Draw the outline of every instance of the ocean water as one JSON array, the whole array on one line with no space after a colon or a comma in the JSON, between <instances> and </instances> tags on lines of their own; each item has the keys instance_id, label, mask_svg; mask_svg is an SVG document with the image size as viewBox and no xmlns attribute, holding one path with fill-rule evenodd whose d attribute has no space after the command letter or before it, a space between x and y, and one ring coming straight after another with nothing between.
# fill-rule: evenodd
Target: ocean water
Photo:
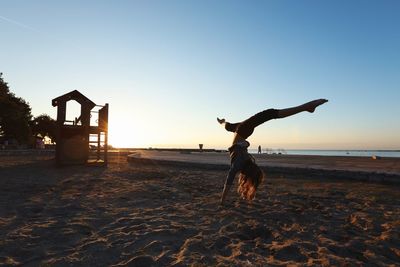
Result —
<instances>
[{"instance_id":1,"label":"ocean water","mask_svg":"<svg viewBox=\"0 0 400 267\"><path fill-rule=\"evenodd\" d=\"M270 149L266 150L263 148L262 153L272 154L276 154L297 155L307 155L330 156L346 156L367 157L377 156L382 157L400 157L400 150L296 150L274 149ZM249 153L255 154L257 153L257 149L249 149Z\"/></svg>"}]
</instances>

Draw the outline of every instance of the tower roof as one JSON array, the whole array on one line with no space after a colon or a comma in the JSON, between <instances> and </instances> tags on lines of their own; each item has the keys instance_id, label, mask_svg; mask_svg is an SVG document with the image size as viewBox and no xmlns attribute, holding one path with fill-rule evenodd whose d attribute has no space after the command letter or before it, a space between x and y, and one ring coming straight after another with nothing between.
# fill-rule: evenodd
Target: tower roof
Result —
<instances>
[{"instance_id":1,"label":"tower roof","mask_svg":"<svg viewBox=\"0 0 400 267\"><path fill-rule=\"evenodd\" d=\"M83 106L86 106L91 109L95 107L97 105L77 90L74 90L70 92L58 97L53 99L52 102L52 106L57 106L61 103L65 103L71 100L75 100L76 101Z\"/></svg>"}]
</instances>

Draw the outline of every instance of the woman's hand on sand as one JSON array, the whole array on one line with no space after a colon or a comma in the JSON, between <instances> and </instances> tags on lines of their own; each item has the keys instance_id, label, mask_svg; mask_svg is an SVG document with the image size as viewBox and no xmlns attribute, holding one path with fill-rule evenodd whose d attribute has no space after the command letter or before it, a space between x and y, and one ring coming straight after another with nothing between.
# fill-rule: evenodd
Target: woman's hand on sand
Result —
<instances>
[{"instance_id":1,"label":"woman's hand on sand","mask_svg":"<svg viewBox=\"0 0 400 267\"><path fill-rule=\"evenodd\" d=\"M306 111L311 112L309 113L313 113L317 107L329 101L326 99L318 99L313 101L312 101L305 104L306 106Z\"/></svg>"},{"instance_id":2,"label":"woman's hand on sand","mask_svg":"<svg viewBox=\"0 0 400 267\"><path fill-rule=\"evenodd\" d=\"M217 117L218 124L219 123L221 124L225 123L225 119L221 119Z\"/></svg>"}]
</instances>

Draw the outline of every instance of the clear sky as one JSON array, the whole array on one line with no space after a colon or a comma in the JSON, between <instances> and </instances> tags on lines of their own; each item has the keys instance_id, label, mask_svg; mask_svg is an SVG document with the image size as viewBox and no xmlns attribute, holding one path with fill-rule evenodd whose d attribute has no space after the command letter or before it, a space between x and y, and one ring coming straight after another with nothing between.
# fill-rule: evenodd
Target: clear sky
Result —
<instances>
[{"instance_id":1,"label":"clear sky","mask_svg":"<svg viewBox=\"0 0 400 267\"><path fill-rule=\"evenodd\" d=\"M161 1L37 1L0 0L0 71L14 93L30 103L34 116L45 113L55 118L57 109L51 106L51 99L76 89L98 104L110 103L109 137L111 145L127 147L195 147L202 142L206 148L225 148L230 146L232 134L224 131L216 122L217 115L232 121L240 121L257 112L267 108L286 108L317 98L327 98L330 102L320 108L313 114L303 113L287 119L270 121L259 127L249 139L253 149L260 144L265 148L374 149L400 149L400 1L381 0L376 1Z\"/></svg>"}]
</instances>

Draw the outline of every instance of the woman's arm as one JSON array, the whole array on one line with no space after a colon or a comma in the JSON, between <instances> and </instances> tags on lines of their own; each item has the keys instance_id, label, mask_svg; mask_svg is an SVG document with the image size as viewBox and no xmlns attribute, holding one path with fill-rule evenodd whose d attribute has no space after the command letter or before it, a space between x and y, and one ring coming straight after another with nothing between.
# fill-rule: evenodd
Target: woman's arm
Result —
<instances>
[{"instance_id":1,"label":"woman's arm","mask_svg":"<svg viewBox=\"0 0 400 267\"><path fill-rule=\"evenodd\" d=\"M221 198L221 205L223 204L227 195L228 194L233 183L237 173L242 169L244 162L244 160L239 158L235 158L237 159L232 163L226 178L225 182L224 187Z\"/></svg>"},{"instance_id":2,"label":"woman's arm","mask_svg":"<svg viewBox=\"0 0 400 267\"><path fill-rule=\"evenodd\" d=\"M231 185L225 184L224 187L221 198L220 204L223 205L226 197L230 190Z\"/></svg>"}]
</instances>

